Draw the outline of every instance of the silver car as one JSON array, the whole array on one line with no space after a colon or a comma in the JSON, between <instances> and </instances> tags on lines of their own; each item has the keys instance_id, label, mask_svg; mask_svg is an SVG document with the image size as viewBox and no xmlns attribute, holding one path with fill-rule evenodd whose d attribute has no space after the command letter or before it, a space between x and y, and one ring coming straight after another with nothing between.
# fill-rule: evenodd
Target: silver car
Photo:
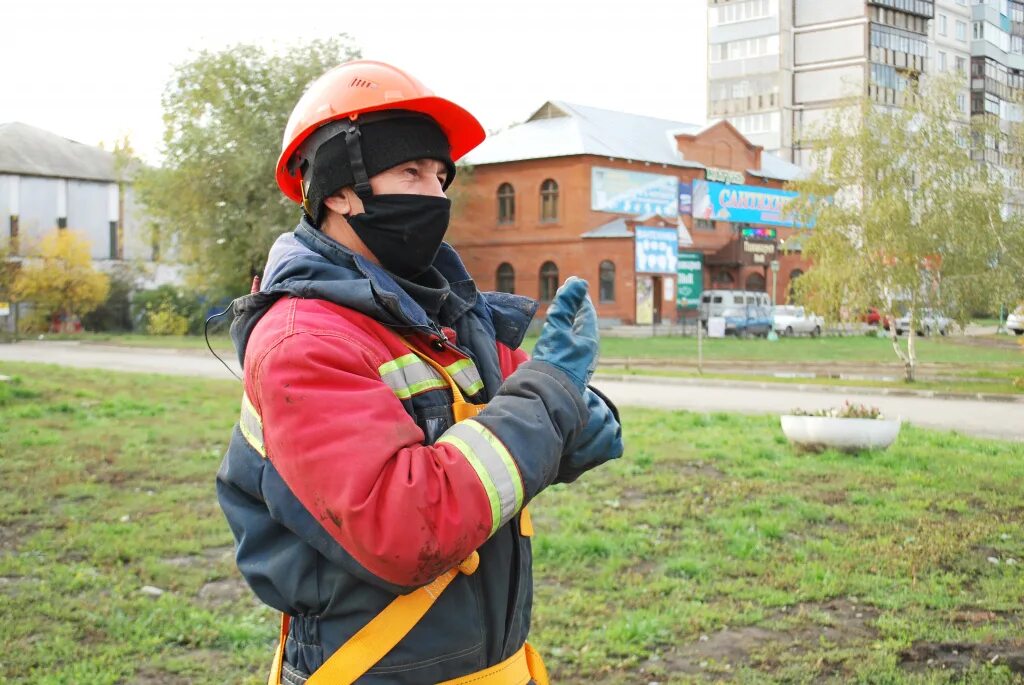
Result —
<instances>
[{"instance_id":1,"label":"silver car","mask_svg":"<svg viewBox=\"0 0 1024 685\"><path fill-rule=\"evenodd\" d=\"M926 337L936 333L944 336L948 334L951 326L951 320L935 310L925 308L921 310L920 314L916 323L916 332L919 336ZM910 329L910 320L909 313L902 316L896 320L895 325L897 335L901 335Z\"/></svg>"}]
</instances>

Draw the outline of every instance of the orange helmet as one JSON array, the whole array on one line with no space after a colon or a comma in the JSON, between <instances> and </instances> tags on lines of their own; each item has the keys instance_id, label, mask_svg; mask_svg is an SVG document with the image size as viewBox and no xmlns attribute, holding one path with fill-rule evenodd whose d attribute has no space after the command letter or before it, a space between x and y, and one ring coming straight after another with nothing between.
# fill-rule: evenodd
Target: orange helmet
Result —
<instances>
[{"instance_id":1,"label":"orange helmet","mask_svg":"<svg viewBox=\"0 0 1024 685\"><path fill-rule=\"evenodd\" d=\"M382 62L359 60L342 64L328 71L311 84L294 108L286 126L276 172L277 183L286 196L299 203L304 202L301 171L290 163L297 149L320 127L329 122L345 118L356 125L360 114L388 110L402 110L428 116L439 126L447 138L453 161L457 160L482 142L486 136L482 126L472 114L452 102L436 96L419 81L402 70Z\"/></svg>"}]
</instances>

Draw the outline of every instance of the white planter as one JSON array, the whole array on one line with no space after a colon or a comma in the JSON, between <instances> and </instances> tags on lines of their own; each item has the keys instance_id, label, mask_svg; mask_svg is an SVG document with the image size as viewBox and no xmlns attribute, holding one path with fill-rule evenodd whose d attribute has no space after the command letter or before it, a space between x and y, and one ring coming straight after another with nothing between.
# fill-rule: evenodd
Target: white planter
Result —
<instances>
[{"instance_id":1,"label":"white planter","mask_svg":"<svg viewBox=\"0 0 1024 685\"><path fill-rule=\"evenodd\" d=\"M790 442L806 450L817 451L829 448L850 452L873 449L886 449L897 437L901 424L901 419L876 419L842 418L788 415L781 415L782 430Z\"/></svg>"}]
</instances>

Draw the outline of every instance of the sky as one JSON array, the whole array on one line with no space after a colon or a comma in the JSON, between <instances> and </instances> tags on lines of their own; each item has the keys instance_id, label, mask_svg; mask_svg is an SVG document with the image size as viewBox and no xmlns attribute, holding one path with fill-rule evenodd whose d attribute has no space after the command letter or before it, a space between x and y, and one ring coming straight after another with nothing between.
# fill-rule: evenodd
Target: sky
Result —
<instances>
[{"instance_id":1,"label":"sky","mask_svg":"<svg viewBox=\"0 0 1024 685\"><path fill-rule=\"evenodd\" d=\"M29 3L4 0L0 13L5 30L0 49L0 122L20 121L84 143L111 145L126 134L138 154L149 163L159 163L163 128L160 98L177 65L187 61L200 50L219 50L240 43L257 44L276 52L299 48L304 41L347 33L368 59L382 60L408 70L438 95L454 101L475 114L490 133L523 120L550 99L700 124L706 121L706 0L442 0L424 1L350 0L285 2L217 0L35 0Z\"/></svg>"}]
</instances>

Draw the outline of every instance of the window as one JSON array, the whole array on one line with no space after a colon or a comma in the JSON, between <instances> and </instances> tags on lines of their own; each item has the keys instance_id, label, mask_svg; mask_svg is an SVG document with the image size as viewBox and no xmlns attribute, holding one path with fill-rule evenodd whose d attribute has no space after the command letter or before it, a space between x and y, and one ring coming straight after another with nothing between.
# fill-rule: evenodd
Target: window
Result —
<instances>
[{"instance_id":1,"label":"window","mask_svg":"<svg viewBox=\"0 0 1024 685\"><path fill-rule=\"evenodd\" d=\"M957 40L966 42L966 23L958 20L955 25L955 36Z\"/></svg>"},{"instance_id":2,"label":"window","mask_svg":"<svg viewBox=\"0 0 1024 685\"><path fill-rule=\"evenodd\" d=\"M716 271L713 276L713 285L717 287L732 287L735 282L734 278L731 272L727 271Z\"/></svg>"},{"instance_id":3,"label":"window","mask_svg":"<svg viewBox=\"0 0 1024 685\"><path fill-rule=\"evenodd\" d=\"M541 222L558 222L558 185L554 180L548 179L542 183L540 192L541 200L541 214L540 218Z\"/></svg>"},{"instance_id":4,"label":"window","mask_svg":"<svg viewBox=\"0 0 1024 685\"><path fill-rule=\"evenodd\" d=\"M705 219L694 219L694 226L696 230L700 230L715 231L715 222L711 220Z\"/></svg>"},{"instance_id":5,"label":"window","mask_svg":"<svg viewBox=\"0 0 1024 685\"><path fill-rule=\"evenodd\" d=\"M600 263L599 272L599 301L603 303L615 302L615 266L613 262L606 260Z\"/></svg>"},{"instance_id":6,"label":"window","mask_svg":"<svg viewBox=\"0 0 1024 685\"><path fill-rule=\"evenodd\" d=\"M967 111L967 97L965 93L961 93L956 96L957 107L960 111L966 113Z\"/></svg>"},{"instance_id":7,"label":"window","mask_svg":"<svg viewBox=\"0 0 1024 685\"><path fill-rule=\"evenodd\" d=\"M766 284L765 277L759 273L752 273L747 278L745 282L745 290L759 291L763 292L766 291Z\"/></svg>"},{"instance_id":8,"label":"window","mask_svg":"<svg viewBox=\"0 0 1024 685\"><path fill-rule=\"evenodd\" d=\"M947 56L945 52L939 51L938 54L938 70L944 72L947 70Z\"/></svg>"},{"instance_id":9,"label":"window","mask_svg":"<svg viewBox=\"0 0 1024 685\"><path fill-rule=\"evenodd\" d=\"M958 74L965 75L967 74L966 58L962 57L957 57L955 63L956 71Z\"/></svg>"},{"instance_id":10,"label":"window","mask_svg":"<svg viewBox=\"0 0 1024 685\"><path fill-rule=\"evenodd\" d=\"M942 36L948 36L948 31L947 16L943 14L938 14L938 34Z\"/></svg>"},{"instance_id":11,"label":"window","mask_svg":"<svg viewBox=\"0 0 1024 685\"><path fill-rule=\"evenodd\" d=\"M788 299L789 303L794 301L795 289L796 281L802 276L804 272L799 269L794 269L790 274Z\"/></svg>"},{"instance_id":12,"label":"window","mask_svg":"<svg viewBox=\"0 0 1024 685\"><path fill-rule=\"evenodd\" d=\"M499 265L496 272L496 290L500 292L511 293L515 293L515 274L513 266L507 262Z\"/></svg>"},{"instance_id":13,"label":"window","mask_svg":"<svg viewBox=\"0 0 1024 685\"><path fill-rule=\"evenodd\" d=\"M515 211L515 194L513 186L508 183L503 183L499 188L497 193L498 203L498 224L510 224L514 223Z\"/></svg>"},{"instance_id":14,"label":"window","mask_svg":"<svg viewBox=\"0 0 1024 685\"><path fill-rule=\"evenodd\" d=\"M553 300L559 281L558 269L554 262L549 261L542 264L539 274L539 300L547 302Z\"/></svg>"}]
</instances>

